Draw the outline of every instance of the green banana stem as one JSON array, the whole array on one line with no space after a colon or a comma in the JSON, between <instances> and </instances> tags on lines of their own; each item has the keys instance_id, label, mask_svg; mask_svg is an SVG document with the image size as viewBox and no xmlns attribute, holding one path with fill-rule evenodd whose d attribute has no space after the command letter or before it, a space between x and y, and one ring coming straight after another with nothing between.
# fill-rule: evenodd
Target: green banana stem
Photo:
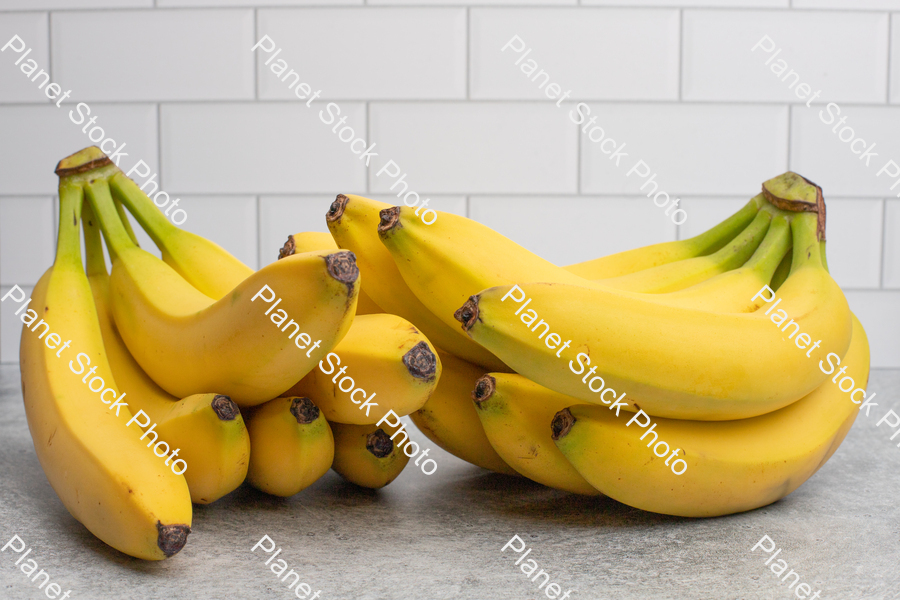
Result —
<instances>
[{"instance_id":1,"label":"green banana stem","mask_svg":"<svg viewBox=\"0 0 900 600\"><path fill-rule=\"evenodd\" d=\"M108 274L107 268L103 252L101 235L95 214L89 202L83 205L82 213L83 229L85 244L86 266L87 276L102 275Z\"/></svg>"},{"instance_id":2,"label":"green banana stem","mask_svg":"<svg viewBox=\"0 0 900 600\"><path fill-rule=\"evenodd\" d=\"M61 177L58 190L60 199L59 225L56 255L54 263L54 267L78 265L78 269L82 269L81 262L80 223L84 201L84 193L80 184Z\"/></svg>"},{"instance_id":3,"label":"green banana stem","mask_svg":"<svg viewBox=\"0 0 900 600\"><path fill-rule=\"evenodd\" d=\"M747 269L757 271L763 280L770 280L777 269L789 252L792 246L792 240L790 226L791 216L778 210L779 214L775 215L766 236L755 253L745 265Z\"/></svg>"},{"instance_id":4,"label":"green banana stem","mask_svg":"<svg viewBox=\"0 0 900 600\"><path fill-rule=\"evenodd\" d=\"M115 206L124 227L135 245L139 247L140 245L138 241L134 230L130 222L127 211L120 201L113 195Z\"/></svg>"},{"instance_id":5,"label":"green banana stem","mask_svg":"<svg viewBox=\"0 0 900 600\"><path fill-rule=\"evenodd\" d=\"M684 245L693 247L696 251L695 256L705 256L718 251L724 247L754 220L764 200L763 194L759 194L750 200L745 206L722 222L702 233L683 241Z\"/></svg>"},{"instance_id":6,"label":"green banana stem","mask_svg":"<svg viewBox=\"0 0 900 600\"><path fill-rule=\"evenodd\" d=\"M821 257L820 243L818 237L818 214L814 212L804 212L796 214L791 223L793 238L793 248L791 274L803 268L824 268Z\"/></svg>"},{"instance_id":7,"label":"green banana stem","mask_svg":"<svg viewBox=\"0 0 900 600\"><path fill-rule=\"evenodd\" d=\"M723 270L730 270L740 267L751 257L765 236L771 224L772 214L768 211L760 210L749 225L736 237L719 250L709 256L722 264Z\"/></svg>"},{"instance_id":8,"label":"green banana stem","mask_svg":"<svg viewBox=\"0 0 900 600\"><path fill-rule=\"evenodd\" d=\"M826 242L824 239L819 242L820 246L821 262L826 271L828 271L827 259L826 252Z\"/></svg>"},{"instance_id":9,"label":"green banana stem","mask_svg":"<svg viewBox=\"0 0 900 600\"><path fill-rule=\"evenodd\" d=\"M85 194L99 220L100 225L111 257L114 261L123 252L137 247L128 234L119 216L111 195L107 179L99 178L85 183Z\"/></svg>"},{"instance_id":10,"label":"green banana stem","mask_svg":"<svg viewBox=\"0 0 900 600\"><path fill-rule=\"evenodd\" d=\"M160 249L164 246L164 240L178 230L178 227L171 223L147 195L129 178L120 172L110 177L110 186L112 193L117 201L122 203L135 218Z\"/></svg>"}]
</instances>

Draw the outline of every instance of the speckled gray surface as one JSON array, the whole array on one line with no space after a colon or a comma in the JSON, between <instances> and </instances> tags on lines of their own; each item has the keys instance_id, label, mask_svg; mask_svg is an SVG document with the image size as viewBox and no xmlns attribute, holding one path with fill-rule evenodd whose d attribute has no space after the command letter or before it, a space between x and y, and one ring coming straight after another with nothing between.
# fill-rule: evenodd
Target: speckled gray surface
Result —
<instances>
[{"instance_id":1,"label":"speckled gray surface","mask_svg":"<svg viewBox=\"0 0 900 600\"><path fill-rule=\"evenodd\" d=\"M530 555L573 599L787 599L796 597L764 564L767 556L749 550L766 533L783 549L780 555L823 598L900 599L900 452L885 425L876 429L877 418L860 416L840 450L811 480L783 501L749 513L722 518L698 520L665 517L634 510L611 500L575 497L512 478L486 473L434 448L439 470L430 477L409 466L399 479L380 492L363 491L345 483L332 473L290 500L271 498L244 487L214 505L194 508L193 532L185 549L171 560L153 563L130 558L100 543L68 514L48 484L37 461L25 421L17 366L0 366L0 543L18 534L33 550L30 556L76 599L285 599L296 597L264 564L267 556L249 550L265 534L274 539L284 560L325 600L438 600L451 598L513 600L547 598L514 564L517 557L500 549L516 533L533 549ZM47 598L13 563L18 557L8 550L0 555L0 599ZM868 388L881 398L879 409L900 411L900 371L873 371Z\"/></svg>"}]
</instances>

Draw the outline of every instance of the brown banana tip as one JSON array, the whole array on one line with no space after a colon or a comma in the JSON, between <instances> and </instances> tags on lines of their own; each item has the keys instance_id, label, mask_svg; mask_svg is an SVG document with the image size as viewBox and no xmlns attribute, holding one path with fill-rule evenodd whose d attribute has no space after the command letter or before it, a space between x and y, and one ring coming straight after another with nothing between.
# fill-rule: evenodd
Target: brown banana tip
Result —
<instances>
[{"instance_id":1,"label":"brown banana tip","mask_svg":"<svg viewBox=\"0 0 900 600\"><path fill-rule=\"evenodd\" d=\"M479 299L479 295L473 295L467 300L465 304L454 313L454 318L462 323L462 329L469 332L479 317L479 309L478 305Z\"/></svg>"},{"instance_id":2,"label":"brown banana tip","mask_svg":"<svg viewBox=\"0 0 900 600\"><path fill-rule=\"evenodd\" d=\"M426 342L421 341L403 355L402 360L408 371L414 378L426 380L434 380L437 369L437 359L435 354Z\"/></svg>"},{"instance_id":3,"label":"brown banana tip","mask_svg":"<svg viewBox=\"0 0 900 600\"><path fill-rule=\"evenodd\" d=\"M493 394L496 388L496 382L495 378L488 374L483 376L476 382L475 387L471 395L476 405L480 407L482 403L489 399Z\"/></svg>"},{"instance_id":4,"label":"brown banana tip","mask_svg":"<svg viewBox=\"0 0 900 600\"><path fill-rule=\"evenodd\" d=\"M560 439L568 434L576 421L575 417L567 407L561 411L557 412L552 421L551 426L552 439L555 441Z\"/></svg>"},{"instance_id":5,"label":"brown banana tip","mask_svg":"<svg viewBox=\"0 0 900 600\"><path fill-rule=\"evenodd\" d=\"M223 395L216 395L211 403L211 407L220 420L225 421L231 421L237 418L240 414L240 410L238 406L229 396Z\"/></svg>"},{"instance_id":6,"label":"brown banana tip","mask_svg":"<svg viewBox=\"0 0 900 600\"><path fill-rule=\"evenodd\" d=\"M296 244L293 235L289 235L287 240L280 250L279 248L278 257L279 260L286 257L293 255L296 251Z\"/></svg>"},{"instance_id":7,"label":"brown banana tip","mask_svg":"<svg viewBox=\"0 0 900 600\"><path fill-rule=\"evenodd\" d=\"M343 194L338 194L335 199L331 204L326 214L326 220L329 222L339 222L349 201L349 197Z\"/></svg>"},{"instance_id":8,"label":"brown banana tip","mask_svg":"<svg viewBox=\"0 0 900 600\"><path fill-rule=\"evenodd\" d=\"M377 458L384 458L390 455L393 450L393 440L380 428L369 434L366 439L366 449Z\"/></svg>"},{"instance_id":9,"label":"brown banana tip","mask_svg":"<svg viewBox=\"0 0 900 600\"><path fill-rule=\"evenodd\" d=\"M352 251L340 251L327 255L325 258L328 272L334 278L350 287L359 279L359 269L356 263L356 258Z\"/></svg>"},{"instance_id":10,"label":"brown banana tip","mask_svg":"<svg viewBox=\"0 0 900 600\"><path fill-rule=\"evenodd\" d=\"M383 209L379 212L380 222L377 229L380 235L385 235L390 231L401 226L399 219L400 217L400 206L395 206Z\"/></svg>"},{"instance_id":11,"label":"brown banana tip","mask_svg":"<svg viewBox=\"0 0 900 600\"><path fill-rule=\"evenodd\" d=\"M191 534L191 528L186 525L164 525L159 521L157 522L158 536L157 544L166 557L171 557L180 551L186 543L188 534Z\"/></svg>"},{"instance_id":12,"label":"brown banana tip","mask_svg":"<svg viewBox=\"0 0 900 600\"><path fill-rule=\"evenodd\" d=\"M90 146L79 151L59 161L54 172L61 178L90 171L114 163L96 146Z\"/></svg>"},{"instance_id":13,"label":"brown banana tip","mask_svg":"<svg viewBox=\"0 0 900 600\"><path fill-rule=\"evenodd\" d=\"M318 419L320 412L319 408L307 397L294 397L291 401L290 411L300 425L306 425L311 423Z\"/></svg>"}]
</instances>

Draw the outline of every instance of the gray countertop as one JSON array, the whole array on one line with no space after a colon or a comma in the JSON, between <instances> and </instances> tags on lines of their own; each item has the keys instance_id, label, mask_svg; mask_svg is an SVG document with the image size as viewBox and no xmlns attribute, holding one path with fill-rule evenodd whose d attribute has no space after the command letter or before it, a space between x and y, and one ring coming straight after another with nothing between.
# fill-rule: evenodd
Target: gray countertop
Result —
<instances>
[{"instance_id":1,"label":"gray countertop","mask_svg":"<svg viewBox=\"0 0 900 600\"><path fill-rule=\"evenodd\" d=\"M183 552L163 562L146 562L123 555L99 541L69 515L49 485L36 458L25 419L16 365L0 366L0 546L17 533L33 550L30 556L76 599L297 598L264 563L269 556L249 551L266 534L283 550L280 555L323 600L434 600L454 598L528 600L548 597L513 564L518 556L500 549L517 533L532 550L530 555L572 599L788 599L797 597L764 563L768 556L749 550L766 534L782 549L780 555L821 598L900 599L900 448L888 439L893 432L861 414L838 453L807 483L781 502L752 512L715 519L681 519L641 512L606 498L577 497L473 467L427 444L440 467L431 477L410 465L396 481L380 492L358 489L331 472L310 488L287 500L267 496L245 486L213 505L194 507L193 531ZM0 599L47 598L14 564L18 557L9 551L0 554ZM878 393L883 411L900 406L900 371L875 370L867 388Z\"/></svg>"}]
</instances>

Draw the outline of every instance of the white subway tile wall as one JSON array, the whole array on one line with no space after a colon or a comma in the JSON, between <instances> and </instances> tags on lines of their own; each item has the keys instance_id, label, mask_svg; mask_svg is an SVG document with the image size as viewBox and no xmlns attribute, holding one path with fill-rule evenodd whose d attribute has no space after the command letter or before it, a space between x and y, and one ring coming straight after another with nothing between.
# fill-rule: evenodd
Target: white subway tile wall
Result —
<instances>
[{"instance_id":1,"label":"white subway tile wall","mask_svg":"<svg viewBox=\"0 0 900 600\"><path fill-rule=\"evenodd\" d=\"M760 182L785 170L797 170L823 186L828 200L828 254L831 271L868 329L874 367L900 367L900 91L900 0L162 0L0 0L0 281L0 295L16 284L29 292L53 258L56 209L54 167L60 158L94 142L122 150L119 165L127 171L141 159L188 215L185 228L215 240L254 269L271 262L290 233L327 230L323 216L336 193L355 193L398 204L428 197L431 207L475 218L556 263L567 264L640 245L689 237L723 219L758 192ZM17 362L20 325L8 301L0 307L0 362ZM679 198L688 219L678 227L646 194L651 190ZM142 245L155 252L147 236L139 232ZM255 52L250 49L265 34L268 40Z\"/></svg>"}]
</instances>

